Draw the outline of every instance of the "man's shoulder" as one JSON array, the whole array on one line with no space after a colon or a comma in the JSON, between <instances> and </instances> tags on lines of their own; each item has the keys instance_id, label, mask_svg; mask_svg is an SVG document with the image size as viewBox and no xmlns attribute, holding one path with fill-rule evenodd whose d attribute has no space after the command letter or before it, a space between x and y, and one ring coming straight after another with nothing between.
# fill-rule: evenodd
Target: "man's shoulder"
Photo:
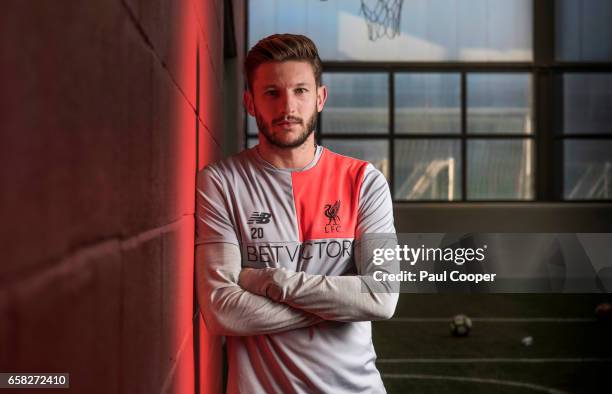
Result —
<instances>
[{"instance_id":1,"label":"man's shoulder","mask_svg":"<svg viewBox=\"0 0 612 394\"><path fill-rule=\"evenodd\" d=\"M251 150L254 148L248 148L227 157L208 164L200 170L198 175L208 174L215 177L225 177L231 174L234 174L247 166L252 165Z\"/></svg>"},{"instance_id":2,"label":"man's shoulder","mask_svg":"<svg viewBox=\"0 0 612 394\"><path fill-rule=\"evenodd\" d=\"M358 179L361 181L368 182L372 179L381 178L385 178L381 171L379 171L373 163L360 159L338 153L326 148L328 152L328 165L336 171L346 171L353 174L358 175Z\"/></svg>"},{"instance_id":3,"label":"man's shoulder","mask_svg":"<svg viewBox=\"0 0 612 394\"><path fill-rule=\"evenodd\" d=\"M334 165L340 165L344 167L346 166L355 167L360 167L365 166L370 163L366 161L353 157L338 153L333 151L328 148L324 148L327 150L329 159Z\"/></svg>"}]
</instances>

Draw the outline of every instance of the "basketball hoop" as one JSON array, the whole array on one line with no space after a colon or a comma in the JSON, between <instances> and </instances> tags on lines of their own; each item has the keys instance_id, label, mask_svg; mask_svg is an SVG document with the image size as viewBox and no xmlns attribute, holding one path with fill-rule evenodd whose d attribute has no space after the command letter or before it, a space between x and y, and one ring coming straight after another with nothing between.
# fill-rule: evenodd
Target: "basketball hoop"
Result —
<instances>
[{"instance_id":1,"label":"basketball hoop","mask_svg":"<svg viewBox=\"0 0 612 394\"><path fill-rule=\"evenodd\" d=\"M400 34L400 21L401 9L403 4L403 0L361 0L361 11L364 15L368 26L368 35L370 40L374 41L384 36L392 39ZM368 6L367 2L371 4L375 1L376 4L372 7Z\"/></svg>"}]
</instances>

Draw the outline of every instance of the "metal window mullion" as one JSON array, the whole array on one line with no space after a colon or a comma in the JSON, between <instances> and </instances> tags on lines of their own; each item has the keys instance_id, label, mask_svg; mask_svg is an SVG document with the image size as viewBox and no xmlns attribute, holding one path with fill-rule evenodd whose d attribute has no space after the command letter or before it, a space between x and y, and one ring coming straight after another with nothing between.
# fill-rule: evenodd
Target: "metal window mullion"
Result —
<instances>
[{"instance_id":1,"label":"metal window mullion","mask_svg":"<svg viewBox=\"0 0 612 394\"><path fill-rule=\"evenodd\" d=\"M564 139L568 138L575 139L589 139L587 140L596 139L602 139L604 140L612 138L612 134L608 133L599 133L601 134L587 133L581 134L567 133L569 134L564 134L561 136L556 136L553 138L558 139ZM561 122L562 124L562 119Z\"/></svg>"},{"instance_id":2,"label":"metal window mullion","mask_svg":"<svg viewBox=\"0 0 612 394\"><path fill-rule=\"evenodd\" d=\"M557 181L556 176L557 157L554 145L554 130L556 111L554 107L555 97L554 85L555 77L551 72L551 67L555 62L554 56L555 38L555 13L554 6L555 0L539 0L533 2L533 30L534 70L532 74L533 82L533 98L535 145L535 188L534 193L536 201L555 201L554 185Z\"/></svg>"},{"instance_id":3,"label":"metal window mullion","mask_svg":"<svg viewBox=\"0 0 612 394\"><path fill-rule=\"evenodd\" d=\"M555 73L553 77L552 97L553 96L551 113L550 117L551 121L551 127L548 134L549 143L554 154L552 162L554 167L551 172L553 180L553 195L555 200L561 201L565 201L564 190L565 181L564 176L564 171L565 159L564 154L565 138L564 131L565 127L563 114L564 86L564 82L563 73Z\"/></svg>"},{"instance_id":4,"label":"metal window mullion","mask_svg":"<svg viewBox=\"0 0 612 394\"><path fill-rule=\"evenodd\" d=\"M467 134L467 73L465 70L461 72L461 140L461 188L462 186L461 195L461 201L467 201L467 140L466 142Z\"/></svg>"},{"instance_id":5,"label":"metal window mullion","mask_svg":"<svg viewBox=\"0 0 612 394\"><path fill-rule=\"evenodd\" d=\"M395 134L395 77L394 71L390 70L388 76L388 81L389 87L388 91L389 97L389 132L387 139L388 143L389 183L392 199L394 199L395 193L395 173L394 169L395 165L395 154L394 156L395 140L394 138Z\"/></svg>"},{"instance_id":6,"label":"metal window mullion","mask_svg":"<svg viewBox=\"0 0 612 394\"><path fill-rule=\"evenodd\" d=\"M561 90L556 89L561 81L556 73L551 70L538 70L535 74L534 93L535 101L534 105L535 121L536 149L535 168L536 196L538 201L560 201L559 189L558 185L562 181L558 170L561 164L556 145L558 144L556 134L561 120L558 115L562 113L559 107Z\"/></svg>"}]
</instances>

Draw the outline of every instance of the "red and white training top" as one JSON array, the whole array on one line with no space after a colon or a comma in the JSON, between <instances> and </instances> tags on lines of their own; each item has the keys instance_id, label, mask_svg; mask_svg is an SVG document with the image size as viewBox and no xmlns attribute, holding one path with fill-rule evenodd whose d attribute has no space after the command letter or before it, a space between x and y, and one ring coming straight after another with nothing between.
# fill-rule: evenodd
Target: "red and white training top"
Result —
<instances>
[{"instance_id":1,"label":"red and white training top","mask_svg":"<svg viewBox=\"0 0 612 394\"><path fill-rule=\"evenodd\" d=\"M351 314L350 310L334 310L334 305L328 305L330 299L344 297L341 308L348 309L356 296L341 287L324 282L303 279L322 276L326 278L362 275L372 267L367 258L356 255L355 246L370 235L395 236L390 192L385 177L371 163L340 155L318 145L314 160L302 170L279 169L266 162L254 147L207 167L198 174L198 200L196 224L196 244L230 243L240 247L242 267L263 268L284 268L281 272L303 273L299 279L276 284L283 295L267 296L326 319L312 326L263 335L227 336L229 370L228 392L258 393L263 392L294 392L373 393L386 392L375 364L376 356L372 342L370 319ZM234 323L238 325L249 316L239 316Z\"/></svg>"}]
</instances>

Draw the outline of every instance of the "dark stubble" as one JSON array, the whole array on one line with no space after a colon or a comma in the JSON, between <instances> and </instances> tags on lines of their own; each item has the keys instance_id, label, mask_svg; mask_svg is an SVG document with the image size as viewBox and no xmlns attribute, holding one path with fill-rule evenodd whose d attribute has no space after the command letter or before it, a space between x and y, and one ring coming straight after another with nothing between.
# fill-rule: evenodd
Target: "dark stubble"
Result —
<instances>
[{"instance_id":1,"label":"dark stubble","mask_svg":"<svg viewBox=\"0 0 612 394\"><path fill-rule=\"evenodd\" d=\"M271 131L271 125L265 123L257 110L255 110L256 114L256 122L259 130L270 144L280 148L286 149L299 147L306 141L316 128L317 122L317 112L316 105L313 111L307 122L307 123L299 137L293 141L286 142L275 137ZM289 116L275 119L272 120L272 124L285 120L292 121L297 121L299 125L304 125L304 120L301 118L293 117Z\"/></svg>"}]
</instances>

